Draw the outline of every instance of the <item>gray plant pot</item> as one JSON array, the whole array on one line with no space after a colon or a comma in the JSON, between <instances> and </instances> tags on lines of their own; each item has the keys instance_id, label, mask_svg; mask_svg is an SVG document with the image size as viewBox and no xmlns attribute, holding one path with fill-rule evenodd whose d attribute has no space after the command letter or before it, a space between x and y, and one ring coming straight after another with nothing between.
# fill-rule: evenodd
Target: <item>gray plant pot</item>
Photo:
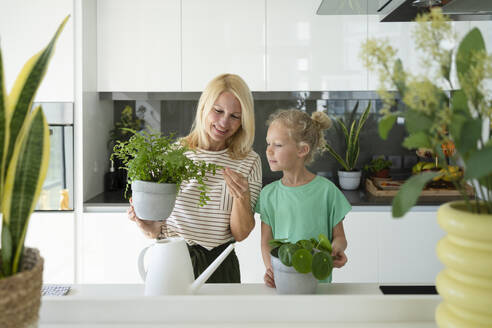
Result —
<instances>
[{"instance_id":1,"label":"gray plant pot","mask_svg":"<svg viewBox=\"0 0 492 328\"><path fill-rule=\"evenodd\" d=\"M358 188L360 183L361 175L361 171L338 171L339 181L340 187L345 190L354 190Z\"/></svg>"},{"instance_id":2,"label":"gray plant pot","mask_svg":"<svg viewBox=\"0 0 492 328\"><path fill-rule=\"evenodd\" d=\"M305 274L297 272L294 267L288 267L283 264L278 258L272 255L271 257L271 261L274 273L274 278L276 289L278 294L315 294L318 284L318 280L310 273Z\"/></svg>"},{"instance_id":3,"label":"gray plant pot","mask_svg":"<svg viewBox=\"0 0 492 328\"><path fill-rule=\"evenodd\" d=\"M132 182L132 201L136 215L140 218L145 220L160 221L164 220L169 217L174 207L177 193L177 188L176 184L171 184L157 183L137 180Z\"/></svg>"}]
</instances>

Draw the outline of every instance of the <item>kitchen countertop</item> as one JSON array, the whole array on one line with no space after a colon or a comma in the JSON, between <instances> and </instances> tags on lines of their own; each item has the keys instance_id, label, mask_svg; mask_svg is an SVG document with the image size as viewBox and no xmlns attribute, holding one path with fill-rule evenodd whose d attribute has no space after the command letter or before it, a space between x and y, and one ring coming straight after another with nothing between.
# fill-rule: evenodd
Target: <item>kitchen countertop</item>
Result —
<instances>
[{"instance_id":1,"label":"kitchen countertop","mask_svg":"<svg viewBox=\"0 0 492 328\"><path fill-rule=\"evenodd\" d=\"M67 296L43 296L40 314L40 328L75 326L80 327L154 327L165 325L171 327L257 327L267 325L273 327L336 327L343 323L343 327L435 327L434 312L441 299L440 295L383 295L376 284L320 284L316 295L277 295L274 289L269 288L262 284L206 284L194 295L160 296L149 297L143 296L143 284L127 285L74 285Z\"/></svg>"}]
</instances>

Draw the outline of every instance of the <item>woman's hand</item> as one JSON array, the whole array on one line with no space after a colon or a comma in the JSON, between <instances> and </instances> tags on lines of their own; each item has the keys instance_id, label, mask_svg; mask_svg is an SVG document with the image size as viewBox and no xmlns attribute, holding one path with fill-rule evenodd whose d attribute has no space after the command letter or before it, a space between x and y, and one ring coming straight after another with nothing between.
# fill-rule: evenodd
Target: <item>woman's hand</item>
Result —
<instances>
[{"instance_id":1,"label":"woman's hand","mask_svg":"<svg viewBox=\"0 0 492 328\"><path fill-rule=\"evenodd\" d=\"M249 185L247 179L245 178L239 173L229 168L225 168L223 171L224 178L228 187L233 198L240 199L249 198Z\"/></svg>"},{"instance_id":2,"label":"woman's hand","mask_svg":"<svg viewBox=\"0 0 492 328\"><path fill-rule=\"evenodd\" d=\"M130 206L127 211L128 216L129 220L136 222L137 226L139 227L146 237L154 239L156 239L159 235L161 231L161 222L157 221L143 220L137 217L135 213L131 198L130 199Z\"/></svg>"},{"instance_id":3,"label":"woman's hand","mask_svg":"<svg viewBox=\"0 0 492 328\"><path fill-rule=\"evenodd\" d=\"M274 280L274 276L272 268L270 267L271 268L267 268L267 269L264 276L264 281L267 286L271 288L276 288L275 282Z\"/></svg>"},{"instance_id":4,"label":"woman's hand","mask_svg":"<svg viewBox=\"0 0 492 328\"><path fill-rule=\"evenodd\" d=\"M332 246L332 250L333 266L336 268L340 268L344 266L347 262L347 257L344 251L344 250L336 248L336 244L333 244Z\"/></svg>"}]
</instances>

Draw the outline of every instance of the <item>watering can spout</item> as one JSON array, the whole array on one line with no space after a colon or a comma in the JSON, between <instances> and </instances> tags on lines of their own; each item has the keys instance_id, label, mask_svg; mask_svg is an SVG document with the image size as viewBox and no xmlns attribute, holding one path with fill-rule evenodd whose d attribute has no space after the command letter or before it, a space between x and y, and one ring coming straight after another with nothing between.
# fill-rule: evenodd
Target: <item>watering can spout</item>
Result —
<instances>
[{"instance_id":1,"label":"watering can spout","mask_svg":"<svg viewBox=\"0 0 492 328\"><path fill-rule=\"evenodd\" d=\"M231 252L234 248L235 243L232 243L216 258L198 278L191 284L190 289L190 293L194 293L203 286L203 285L215 271L219 266Z\"/></svg>"}]
</instances>

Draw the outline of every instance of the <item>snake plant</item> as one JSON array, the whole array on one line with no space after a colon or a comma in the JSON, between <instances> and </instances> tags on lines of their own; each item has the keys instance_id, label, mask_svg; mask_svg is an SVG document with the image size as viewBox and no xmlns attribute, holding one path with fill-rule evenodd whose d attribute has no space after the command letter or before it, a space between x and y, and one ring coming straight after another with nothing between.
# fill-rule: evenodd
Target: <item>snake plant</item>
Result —
<instances>
[{"instance_id":1,"label":"snake plant","mask_svg":"<svg viewBox=\"0 0 492 328\"><path fill-rule=\"evenodd\" d=\"M28 60L19 74L9 95L5 91L2 54L0 49L0 197L0 207L2 215L1 248L1 257L0 278L8 277L15 274L19 271L24 247L24 242L30 217L35 207L47 172L49 160L49 129L41 105L31 110L33 100L37 90L45 74L57 40L69 17L68 15L63 21L47 46Z\"/></svg>"},{"instance_id":2,"label":"snake plant","mask_svg":"<svg viewBox=\"0 0 492 328\"><path fill-rule=\"evenodd\" d=\"M330 144L326 144L326 149L339 163L345 171L353 171L357 163L360 151L359 140L360 132L364 125L368 117L371 106L370 101L368 105L358 121L353 119L349 130L346 125L342 120L338 118L337 121L345 136L346 148L345 159L340 156ZM359 102L357 102L352 111L351 117L355 116L358 108Z\"/></svg>"}]
</instances>

